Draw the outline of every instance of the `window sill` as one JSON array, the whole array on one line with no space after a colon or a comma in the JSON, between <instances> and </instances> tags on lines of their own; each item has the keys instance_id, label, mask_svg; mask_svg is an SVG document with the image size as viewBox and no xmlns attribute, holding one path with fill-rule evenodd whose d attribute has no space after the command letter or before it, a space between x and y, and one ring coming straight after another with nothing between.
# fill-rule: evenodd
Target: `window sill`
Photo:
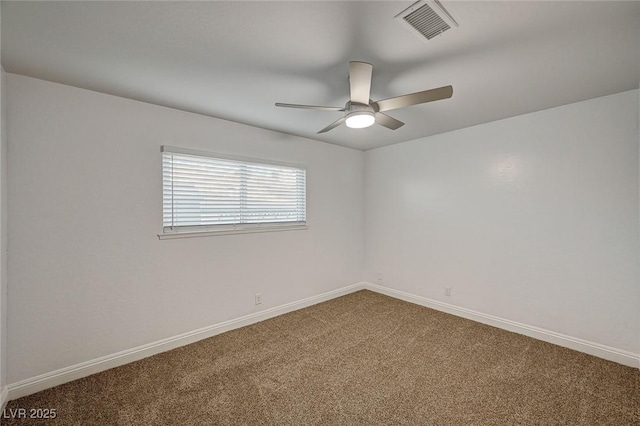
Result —
<instances>
[{"instance_id":1,"label":"window sill","mask_svg":"<svg viewBox=\"0 0 640 426\"><path fill-rule=\"evenodd\" d=\"M285 231L300 230L304 230L308 229L308 225L294 225L290 226L283 226L261 227L238 229L211 230L203 231L193 231L175 232L158 234L159 240L171 239L190 238L199 237L216 236L236 234L258 233L269 232Z\"/></svg>"}]
</instances>

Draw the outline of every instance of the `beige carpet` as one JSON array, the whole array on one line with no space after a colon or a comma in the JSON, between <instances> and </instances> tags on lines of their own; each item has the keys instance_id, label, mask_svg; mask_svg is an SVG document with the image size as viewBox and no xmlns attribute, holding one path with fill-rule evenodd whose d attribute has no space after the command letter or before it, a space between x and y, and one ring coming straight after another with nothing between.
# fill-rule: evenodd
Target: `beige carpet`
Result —
<instances>
[{"instance_id":1,"label":"beige carpet","mask_svg":"<svg viewBox=\"0 0 640 426\"><path fill-rule=\"evenodd\" d=\"M10 402L6 408L56 408L58 416L54 421L42 422L3 419L3 424L116 425L219 425L231 424L320 425L555 425L640 425L640 371L635 369L367 291L362 291L224 334L209 339Z\"/></svg>"}]
</instances>

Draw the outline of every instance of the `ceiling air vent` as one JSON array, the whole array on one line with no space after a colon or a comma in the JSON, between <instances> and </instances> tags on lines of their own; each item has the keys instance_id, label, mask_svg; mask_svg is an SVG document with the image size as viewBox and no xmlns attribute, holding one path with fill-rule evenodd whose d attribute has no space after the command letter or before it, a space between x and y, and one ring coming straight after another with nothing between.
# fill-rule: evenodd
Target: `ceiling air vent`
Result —
<instances>
[{"instance_id":1,"label":"ceiling air vent","mask_svg":"<svg viewBox=\"0 0 640 426\"><path fill-rule=\"evenodd\" d=\"M394 18L398 19L414 32L424 39L429 40L454 27L458 27L457 23L441 4L436 0L421 0L411 6L400 13Z\"/></svg>"}]
</instances>

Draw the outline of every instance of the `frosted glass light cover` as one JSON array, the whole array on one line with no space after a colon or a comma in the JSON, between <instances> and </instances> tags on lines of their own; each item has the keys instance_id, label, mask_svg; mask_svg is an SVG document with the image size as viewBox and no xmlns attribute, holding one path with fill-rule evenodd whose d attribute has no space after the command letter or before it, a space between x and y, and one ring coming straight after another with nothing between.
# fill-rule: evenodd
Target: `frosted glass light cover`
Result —
<instances>
[{"instance_id":1,"label":"frosted glass light cover","mask_svg":"<svg viewBox=\"0 0 640 426\"><path fill-rule=\"evenodd\" d=\"M348 115L346 119L346 123L347 127L352 128L365 128L370 126L375 123L375 118L373 113L369 112L355 112L357 113L352 113Z\"/></svg>"}]
</instances>

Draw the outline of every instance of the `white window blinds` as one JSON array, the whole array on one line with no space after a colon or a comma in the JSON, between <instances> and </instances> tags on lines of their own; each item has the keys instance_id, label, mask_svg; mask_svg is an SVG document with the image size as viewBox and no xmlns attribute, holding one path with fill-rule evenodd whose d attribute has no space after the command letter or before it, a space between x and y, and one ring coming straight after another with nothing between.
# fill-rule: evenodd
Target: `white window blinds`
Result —
<instances>
[{"instance_id":1,"label":"white window blinds","mask_svg":"<svg viewBox=\"0 0 640 426\"><path fill-rule=\"evenodd\" d=\"M195 154L190 151L168 147L162 147L163 189L163 232L238 229L265 226L292 225L304 225L306 221L306 171L301 168L284 165L262 163L218 157L204 153Z\"/></svg>"}]
</instances>

